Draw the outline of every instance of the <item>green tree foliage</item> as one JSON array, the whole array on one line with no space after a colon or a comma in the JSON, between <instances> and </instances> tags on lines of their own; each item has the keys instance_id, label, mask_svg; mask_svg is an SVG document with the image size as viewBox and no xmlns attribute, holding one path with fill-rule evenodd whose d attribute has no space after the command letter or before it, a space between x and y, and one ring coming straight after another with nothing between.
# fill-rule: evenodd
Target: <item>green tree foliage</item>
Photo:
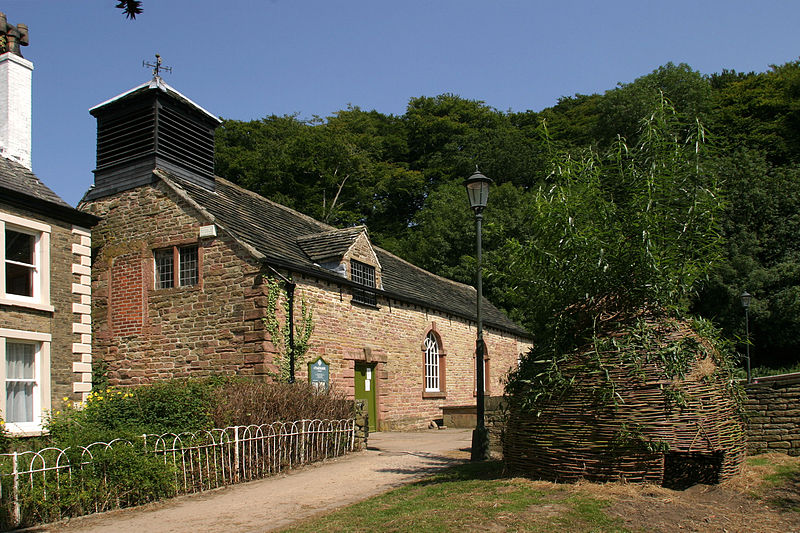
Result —
<instances>
[{"instance_id":1,"label":"green tree foliage","mask_svg":"<svg viewBox=\"0 0 800 533\"><path fill-rule=\"evenodd\" d=\"M793 61L761 73L723 72L706 76L686 65L668 63L641 77L600 94L564 96L554 106L540 111L502 112L484 103L450 94L410 98L405 114L395 116L349 107L324 118L301 120L294 116L270 116L252 122L225 121L217 136L217 173L267 197L336 226L366 224L375 243L435 273L468 283L474 282L473 221L460 184L478 165L495 183L485 218L484 249L488 262L504 258L507 239L523 242L541 229L531 230L539 221L533 208L544 186L563 186L561 170L551 174L550 160L567 149L574 155L568 165L598 174L596 194L614 199L614 220L633 224L639 198L630 192L628 182L608 172L610 150L619 150L620 166L645 145L619 143L619 137L637 140L643 119L662 98L670 101L675 111L668 120L685 132L696 131L697 117L709 128L706 136L714 150L705 164L723 179L721 187L729 206L721 215L721 228L728 241L720 267L695 302L697 310L721 323L729 336L742 331L742 313L737 296L744 288L754 294L754 352L779 359L797 357L800 340L790 331L795 331L798 256L790 244L796 240L794 216L800 209L795 191L800 160L800 62ZM514 317L524 319L523 301L513 296L499 270L485 285L488 295ZM587 196L586 214L604 216Z\"/></svg>"},{"instance_id":2,"label":"green tree foliage","mask_svg":"<svg viewBox=\"0 0 800 533\"><path fill-rule=\"evenodd\" d=\"M690 296L711 268L718 253L718 216L722 206L715 174L707 170L703 128L698 124L687 132L669 103L662 99L656 109L643 121L637 138L629 144L621 139L607 151L600 153L591 149L576 153L553 151L553 170L548 183L540 186L523 208L525 224L518 236L507 241L491 266L492 279L507 288L507 301L533 333L540 350L563 352L593 336L600 316L634 312L646 306L687 308Z\"/></svg>"},{"instance_id":3,"label":"green tree foliage","mask_svg":"<svg viewBox=\"0 0 800 533\"><path fill-rule=\"evenodd\" d=\"M676 65L670 62L647 75L637 78L633 83L621 84L617 88L607 91L597 104L597 121L594 136L596 140L607 144L620 135L626 138L633 138L638 132L640 119L652 108L652 104L662 95L672 103L681 122L687 125L699 118L706 124L713 102L711 84L705 76L683 63Z\"/></svg>"},{"instance_id":4,"label":"green tree foliage","mask_svg":"<svg viewBox=\"0 0 800 533\"><path fill-rule=\"evenodd\" d=\"M724 261L703 289L696 304L696 310L714 319L730 337L740 336L744 330L744 316L739 296L745 290L755 295L750 311L752 337L757 347L752 352L754 365L763 364L784 365L795 361L800 340L800 242L796 237L800 232L800 167L776 167L767 161L767 154L757 150L742 149L714 161L720 175L725 176L728 201L722 229L726 240Z\"/></svg>"},{"instance_id":5,"label":"green tree foliage","mask_svg":"<svg viewBox=\"0 0 800 533\"><path fill-rule=\"evenodd\" d=\"M509 115L488 106L483 102L467 100L451 94L446 94L435 97L411 98L404 118L408 140L410 166L424 173L428 192L435 190L441 185L455 181L459 182L472 173L476 164L480 164L481 170L498 182L511 182L517 185L528 186L537 182L544 167L538 135L531 136L531 130L517 127L513 123Z\"/></svg>"},{"instance_id":6,"label":"green tree foliage","mask_svg":"<svg viewBox=\"0 0 800 533\"><path fill-rule=\"evenodd\" d=\"M720 88L717 95L719 111L716 127L720 143L729 150L744 147L762 150L767 154L770 162L781 165L800 162L800 61L793 61L780 66L773 66L765 73L741 75L731 72L725 72L713 79Z\"/></svg>"},{"instance_id":7,"label":"green tree foliage","mask_svg":"<svg viewBox=\"0 0 800 533\"><path fill-rule=\"evenodd\" d=\"M390 235L403 231L422 202L424 187L422 174L412 170L401 160L406 150L405 137L396 133L401 131L397 119L374 112L368 113L351 107L326 120L315 118L309 121L298 120L296 116L272 116L252 122L225 121L217 135L216 172L253 191L333 225L348 226L367 223L379 241L382 234Z\"/></svg>"}]
</instances>

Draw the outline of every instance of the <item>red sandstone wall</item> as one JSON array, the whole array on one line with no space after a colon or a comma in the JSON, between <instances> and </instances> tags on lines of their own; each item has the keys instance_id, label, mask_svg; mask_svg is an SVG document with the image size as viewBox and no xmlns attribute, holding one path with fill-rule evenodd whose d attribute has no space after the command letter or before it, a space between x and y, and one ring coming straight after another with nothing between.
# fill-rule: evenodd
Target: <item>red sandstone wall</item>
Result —
<instances>
[{"instance_id":1,"label":"red sandstone wall","mask_svg":"<svg viewBox=\"0 0 800 533\"><path fill-rule=\"evenodd\" d=\"M315 328L308 362L320 356L331 364L331 381L352 394L355 361L371 361L377 364L378 421L383 428L424 425L428 421L442 417L441 406L470 405L475 403L474 351L476 334L475 324L453 316L397 301L378 298L378 309L350 303L351 296L347 290L325 282L301 277L296 294L314 303ZM489 376L488 395L502 395L503 389L502 380L509 368L516 367L518 354L529 349L531 344L515 336L492 329L484 329L489 361ZM428 332L434 326L442 342L441 350L446 354L446 377L445 398L424 398L423 363L424 359L423 342ZM305 378L307 367L303 366L298 374Z\"/></svg>"},{"instance_id":2,"label":"red sandstone wall","mask_svg":"<svg viewBox=\"0 0 800 533\"><path fill-rule=\"evenodd\" d=\"M156 187L144 187L89 204L86 209L104 219L93 233L94 244L102 247L93 268L95 354L108 362L111 382L126 385L167 378L223 372L265 377L273 369L274 350L260 317L265 316L266 297L259 264L221 231L217 238L200 241L201 285L154 290L152 249L198 241L199 226L207 223L189 208L181 209L163 184ZM376 363L379 426L383 428L417 426L442 417L441 406L474 404L474 363L475 325L450 315L378 297L378 309L351 303L350 291L333 283L295 276L298 316L301 297L313 304L315 328L306 360L297 364L298 379L306 379L307 363L321 356L330 364L331 383L353 396L354 363L362 361ZM529 350L529 342L489 328L485 333L489 362L489 394L502 395L501 381L507 370L516 365L518 353ZM435 328L442 341L441 351L446 353L446 389L443 397L423 398L423 341L430 328ZM368 247L359 246L351 252L354 258L366 260Z\"/></svg>"},{"instance_id":3,"label":"red sandstone wall","mask_svg":"<svg viewBox=\"0 0 800 533\"><path fill-rule=\"evenodd\" d=\"M112 383L123 385L146 383L159 379L216 373L263 375L268 369L264 364L265 356L271 363L272 355L265 352L261 322L252 314L261 288L255 287L260 267L234 242L224 235L211 239L198 239L199 227L206 223L190 210L180 209L161 184L158 188L144 187L87 204L84 209L104 218L93 231L94 245L100 247L93 268L93 292L95 299L93 314L96 356L109 364L108 375ZM199 243L201 278L199 285L155 290L154 285L153 250L169 246Z\"/></svg>"}]
</instances>

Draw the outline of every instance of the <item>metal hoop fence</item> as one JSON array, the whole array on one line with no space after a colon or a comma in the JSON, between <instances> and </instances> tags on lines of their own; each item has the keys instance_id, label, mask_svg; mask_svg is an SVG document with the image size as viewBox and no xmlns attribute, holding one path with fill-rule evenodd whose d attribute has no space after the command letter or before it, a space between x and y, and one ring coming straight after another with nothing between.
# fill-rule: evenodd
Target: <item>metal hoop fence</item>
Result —
<instances>
[{"instance_id":1,"label":"metal hoop fence","mask_svg":"<svg viewBox=\"0 0 800 533\"><path fill-rule=\"evenodd\" d=\"M86 446L62 449L50 447L39 450L0 454L0 529L46 522L74 516L136 505L175 495L199 492L227 485L263 478L293 467L343 455L353 450L355 442L355 423L354 419L334 420L314 420L231 427L176 434L144 435L133 441L118 439L108 442L96 442Z\"/></svg>"}]
</instances>

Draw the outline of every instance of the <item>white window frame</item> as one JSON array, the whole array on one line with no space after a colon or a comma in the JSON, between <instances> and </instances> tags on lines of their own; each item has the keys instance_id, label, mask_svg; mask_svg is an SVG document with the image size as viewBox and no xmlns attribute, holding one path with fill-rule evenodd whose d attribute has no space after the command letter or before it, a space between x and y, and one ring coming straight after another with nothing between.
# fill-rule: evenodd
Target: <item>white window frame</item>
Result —
<instances>
[{"instance_id":1,"label":"white window frame","mask_svg":"<svg viewBox=\"0 0 800 533\"><path fill-rule=\"evenodd\" d=\"M51 226L40 222L0 212L0 304L27 307L51 312L55 309L50 303L50 244ZM24 296L6 293L6 245L5 241L6 229L35 236L34 253L34 267L33 296Z\"/></svg>"},{"instance_id":2,"label":"white window frame","mask_svg":"<svg viewBox=\"0 0 800 533\"><path fill-rule=\"evenodd\" d=\"M51 407L50 390L50 353L52 337L50 334L20 330L0 328L0 383L2 383L2 391L0 395L0 412L5 420L6 404L6 346L9 341L14 342L31 343L36 345L34 366L34 379L33 406L34 416L32 422L18 423L6 422L5 427L10 434L18 436L25 436L40 435L43 429L42 422L45 414L49 412Z\"/></svg>"},{"instance_id":3,"label":"white window frame","mask_svg":"<svg viewBox=\"0 0 800 533\"><path fill-rule=\"evenodd\" d=\"M425 371L424 375L425 381L425 392L441 392L440 375L440 348L436 337L433 332L429 332L426 337L424 342L425 350Z\"/></svg>"}]
</instances>

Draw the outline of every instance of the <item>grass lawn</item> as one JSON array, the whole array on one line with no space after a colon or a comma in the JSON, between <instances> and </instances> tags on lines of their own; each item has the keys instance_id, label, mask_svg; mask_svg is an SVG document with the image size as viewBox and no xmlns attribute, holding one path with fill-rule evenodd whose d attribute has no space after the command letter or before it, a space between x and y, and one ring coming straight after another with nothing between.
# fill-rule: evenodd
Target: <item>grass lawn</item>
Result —
<instances>
[{"instance_id":1,"label":"grass lawn","mask_svg":"<svg viewBox=\"0 0 800 533\"><path fill-rule=\"evenodd\" d=\"M598 484L583 482L575 484L559 484L506 476L500 461L459 465L434 476L330 513L300 522L285 531L308 532L331 531L362 532L459 532L482 531L636 532L647 531L800 531L800 466L800 459L770 453L749 459L741 476L717 486L699 485L681 492L652 485L618 483Z\"/></svg>"}]
</instances>

